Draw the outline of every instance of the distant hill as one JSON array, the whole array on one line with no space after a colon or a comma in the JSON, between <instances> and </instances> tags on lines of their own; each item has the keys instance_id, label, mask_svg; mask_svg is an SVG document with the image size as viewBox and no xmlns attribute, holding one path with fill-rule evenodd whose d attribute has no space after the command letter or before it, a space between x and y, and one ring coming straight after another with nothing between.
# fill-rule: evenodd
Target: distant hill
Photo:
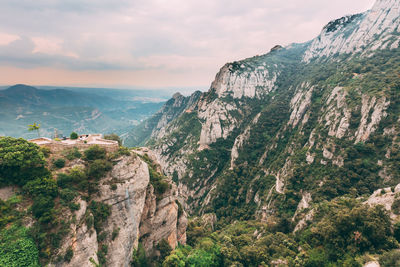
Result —
<instances>
[{"instance_id":1,"label":"distant hill","mask_svg":"<svg viewBox=\"0 0 400 267\"><path fill-rule=\"evenodd\" d=\"M36 122L41 124L41 134L45 136L52 136L55 130L68 136L72 131L76 131L80 133L87 132L109 133L114 132L120 135L124 135L134 126L157 111L162 106L163 102L146 101L144 97L135 100L135 94L127 90L116 90L115 93L109 89L105 95L104 90L99 90L99 94L96 94L96 88L89 91L81 92L79 90L55 89L40 89L28 85L18 84L0 91L0 135L5 135L28 138L34 137L35 133L27 132L27 125ZM153 94L149 99L154 98ZM158 101L163 100L160 97Z\"/></svg>"}]
</instances>

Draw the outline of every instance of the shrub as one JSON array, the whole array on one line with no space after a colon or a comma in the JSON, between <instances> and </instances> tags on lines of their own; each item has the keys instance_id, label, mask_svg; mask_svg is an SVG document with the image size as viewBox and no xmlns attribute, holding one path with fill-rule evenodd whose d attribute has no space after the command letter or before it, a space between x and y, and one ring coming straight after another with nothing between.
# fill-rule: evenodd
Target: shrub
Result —
<instances>
[{"instance_id":1,"label":"shrub","mask_svg":"<svg viewBox=\"0 0 400 267\"><path fill-rule=\"evenodd\" d=\"M162 239L157 245L156 247L157 249L160 253L160 258L161 262L168 256L169 256L172 250L172 249L168 242L164 239Z\"/></svg>"},{"instance_id":2,"label":"shrub","mask_svg":"<svg viewBox=\"0 0 400 267\"><path fill-rule=\"evenodd\" d=\"M105 160L99 159L95 159L89 166L88 171L88 175L90 178L99 179L104 176L106 172L111 170L112 168L112 164L109 162Z\"/></svg>"},{"instance_id":3,"label":"shrub","mask_svg":"<svg viewBox=\"0 0 400 267\"><path fill-rule=\"evenodd\" d=\"M88 181L87 180L87 176L83 169L78 167L73 167L69 172L69 174L61 173L58 174L57 183L59 187L64 188L68 188L72 189L75 187L79 190L86 190Z\"/></svg>"},{"instance_id":4,"label":"shrub","mask_svg":"<svg viewBox=\"0 0 400 267\"><path fill-rule=\"evenodd\" d=\"M397 215L399 215L400 213L400 199L395 199L391 207L392 212Z\"/></svg>"},{"instance_id":5,"label":"shrub","mask_svg":"<svg viewBox=\"0 0 400 267\"><path fill-rule=\"evenodd\" d=\"M32 206L32 212L35 217L39 219L39 218L44 217L50 217L50 215L51 211L54 206L54 202L52 198L48 196L39 196L34 199L34 202ZM45 223L48 219L50 218L46 218Z\"/></svg>"},{"instance_id":6,"label":"shrub","mask_svg":"<svg viewBox=\"0 0 400 267\"><path fill-rule=\"evenodd\" d=\"M75 148L74 146L74 148L66 150L63 152L64 156L69 160L78 159L76 158L81 158L82 156L82 155L76 146Z\"/></svg>"},{"instance_id":7,"label":"shrub","mask_svg":"<svg viewBox=\"0 0 400 267\"><path fill-rule=\"evenodd\" d=\"M18 227L14 225L8 229L5 229L0 232L0 266L15 267L25 266L34 267L39 267L39 254L38 249L34 241L29 237L27 229L23 227Z\"/></svg>"},{"instance_id":8,"label":"shrub","mask_svg":"<svg viewBox=\"0 0 400 267\"><path fill-rule=\"evenodd\" d=\"M98 159L105 159L106 157L106 150L103 148L97 145L94 145L84 151L85 159L89 161L92 161Z\"/></svg>"},{"instance_id":9,"label":"shrub","mask_svg":"<svg viewBox=\"0 0 400 267\"><path fill-rule=\"evenodd\" d=\"M78 211L80 209L80 205L81 204L72 202L68 204L68 208L69 207L71 211Z\"/></svg>"},{"instance_id":10,"label":"shrub","mask_svg":"<svg viewBox=\"0 0 400 267\"><path fill-rule=\"evenodd\" d=\"M394 234L393 234L395 239L399 242L400 242L400 222L398 222L394 224L393 228L394 228L393 230Z\"/></svg>"},{"instance_id":11,"label":"shrub","mask_svg":"<svg viewBox=\"0 0 400 267\"><path fill-rule=\"evenodd\" d=\"M383 267L389 267L396 266L400 266L400 251L394 250L387 252L382 255L379 260L380 265Z\"/></svg>"},{"instance_id":12,"label":"shrub","mask_svg":"<svg viewBox=\"0 0 400 267\"><path fill-rule=\"evenodd\" d=\"M78 138L78 134L76 132L72 132L70 135L70 139L73 140L79 139Z\"/></svg>"},{"instance_id":13,"label":"shrub","mask_svg":"<svg viewBox=\"0 0 400 267\"><path fill-rule=\"evenodd\" d=\"M71 260L73 256L73 251L71 247L69 247L66 252L64 256L64 261L69 263Z\"/></svg>"},{"instance_id":14,"label":"shrub","mask_svg":"<svg viewBox=\"0 0 400 267\"><path fill-rule=\"evenodd\" d=\"M51 152L49 148L47 147L40 147L40 151L42 152L46 159L47 158L50 156Z\"/></svg>"},{"instance_id":15,"label":"shrub","mask_svg":"<svg viewBox=\"0 0 400 267\"><path fill-rule=\"evenodd\" d=\"M145 250L142 244L143 243L139 243L137 251L135 248L132 254L132 258L131 265L132 267L136 267L149 266L148 260L147 259ZM168 266L172 266L174 265L170 265Z\"/></svg>"},{"instance_id":16,"label":"shrub","mask_svg":"<svg viewBox=\"0 0 400 267\"><path fill-rule=\"evenodd\" d=\"M58 190L56 182L50 177L45 177L43 178L38 178L34 180L29 182L23 187L23 191L33 197L35 197L43 195L43 196L56 197L58 194Z\"/></svg>"},{"instance_id":17,"label":"shrub","mask_svg":"<svg viewBox=\"0 0 400 267\"><path fill-rule=\"evenodd\" d=\"M103 223L107 220L108 216L111 214L111 206L101 202L91 201L89 208L91 211L93 215L94 219L94 229L95 227L97 233L99 234L101 232Z\"/></svg>"},{"instance_id":18,"label":"shrub","mask_svg":"<svg viewBox=\"0 0 400 267\"><path fill-rule=\"evenodd\" d=\"M110 159L115 159L121 156L130 156L131 154L130 149L126 147L119 147L118 151L114 152L110 155Z\"/></svg>"},{"instance_id":19,"label":"shrub","mask_svg":"<svg viewBox=\"0 0 400 267\"><path fill-rule=\"evenodd\" d=\"M70 203L78 194L78 193L68 188L60 190L59 194L61 199L65 201L66 203Z\"/></svg>"},{"instance_id":20,"label":"shrub","mask_svg":"<svg viewBox=\"0 0 400 267\"><path fill-rule=\"evenodd\" d=\"M324 250L317 248L319 249L313 249L309 251L309 256L306 262L305 266L308 267L312 267L327 266L329 262L328 258Z\"/></svg>"},{"instance_id":21,"label":"shrub","mask_svg":"<svg viewBox=\"0 0 400 267\"><path fill-rule=\"evenodd\" d=\"M65 160L61 158L59 158L53 161L53 166L59 169L64 167L65 165Z\"/></svg>"},{"instance_id":22,"label":"shrub","mask_svg":"<svg viewBox=\"0 0 400 267\"><path fill-rule=\"evenodd\" d=\"M150 182L154 188L156 195L158 200L162 198L160 197L165 193L169 186L169 184L166 180L165 182L163 175L159 173L149 166L150 180Z\"/></svg>"},{"instance_id":23,"label":"shrub","mask_svg":"<svg viewBox=\"0 0 400 267\"><path fill-rule=\"evenodd\" d=\"M112 240L114 241L117 236L118 236L120 229L121 228L115 228L112 233Z\"/></svg>"},{"instance_id":24,"label":"shrub","mask_svg":"<svg viewBox=\"0 0 400 267\"><path fill-rule=\"evenodd\" d=\"M45 162L45 158L38 145L29 142L21 138L18 139L10 137L0 137L0 184L14 184L22 186L28 181L36 179L38 177L42 177L49 172L44 168Z\"/></svg>"}]
</instances>

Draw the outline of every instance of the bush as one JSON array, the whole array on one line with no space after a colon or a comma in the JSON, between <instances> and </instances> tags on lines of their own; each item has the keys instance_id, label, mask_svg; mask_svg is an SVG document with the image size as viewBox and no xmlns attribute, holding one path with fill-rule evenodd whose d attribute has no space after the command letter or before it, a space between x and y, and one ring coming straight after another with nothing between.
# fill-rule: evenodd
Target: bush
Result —
<instances>
[{"instance_id":1,"label":"bush","mask_svg":"<svg viewBox=\"0 0 400 267\"><path fill-rule=\"evenodd\" d=\"M21 138L18 139L10 137L0 137L0 184L14 184L22 186L28 181L36 179L37 177L41 177L49 173L45 168L45 158L38 145L29 142Z\"/></svg>"},{"instance_id":2,"label":"bush","mask_svg":"<svg viewBox=\"0 0 400 267\"><path fill-rule=\"evenodd\" d=\"M29 237L27 229L23 227L18 227L14 225L8 229L5 229L0 232L0 266L15 267L25 266L34 267L39 267L39 254L38 249L34 241Z\"/></svg>"},{"instance_id":3,"label":"bush","mask_svg":"<svg viewBox=\"0 0 400 267\"><path fill-rule=\"evenodd\" d=\"M112 164L109 162L105 160L100 159L96 159L89 165L88 170L88 175L90 178L99 179L103 177L108 170L109 172L112 168Z\"/></svg>"},{"instance_id":4,"label":"bush","mask_svg":"<svg viewBox=\"0 0 400 267\"><path fill-rule=\"evenodd\" d=\"M48 196L53 198L57 196L58 194L58 190L56 182L50 177L45 177L43 178L37 178L36 180L28 182L23 188L23 191L33 197L42 196Z\"/></svg>"},{"instance_id":5,"label":"bush","mask_svg":"<svg viewBox=\"0 0 400 267\"><path fill-rule=\"evenodd\" d=\"M107 220L108 217L111 213L111 206L101 202L92 201L89 206L94 218L94 227L98 235L101 232L103 223Z\"/></svg>"},{"instance_id":6,"label":"bush","mask_svg":"<svg viewBox=\"0 0 400 267\"><path fill-rule=\"evenodd\" d=\"M103 148L97 145L94 145L84 151L85 159L89 161L92 161L98 159L105 159L106 157L106 150Z\"/></svg>"},{"instance_id":7,"label":"bush","mask_svg":"<svg viewBox=\"0 0 400 267\"><path fill-rule=\"evenodd\" d=\"M113 242L118 235L120 230L120 228L115 228L114 230L113 228L112 237Z\"/></svg>"},{"instance_id":8,"label":"bush","mask_svg":"<svg viewBox=\"0 0 400 267\"><path fill-rule=\"evenodd\" d=\"M61 173L58 174L57 183L59 187L64 188L74 189L75 188L82 191L87 189L88 183L87 176L83 169L82 169L78 167L73 167L69 172L69 174Z\"/></svg>"},{"instance_id":9,"label":"bush","mask_svg":"<svg viewBox=\"0 0 400 267\"><path fill-rule=\"evenodd\" d=\"M393 229L394 227L394 234L393 234L395 239L399 242L400 242L400 222L396 222L398 223L395 223Z\"/></svg>"},{"instance_id":10,"label":"bush","mask_svg":"<svg viewBox=\"0 0 400 267\"><path fill-rule=\"evenodd\" d=\"M135 248L132 254L132 258L131 265L133 267L138 267L149 266L148 260L147 259L145 250L142 244L140 243L139 243L137 251ZM169 265L172 266L174 265Z\"/></svg>"},{"instance_id":11,"label":"bush","mask_svg":"<svg viewBox=\"0 0 400 267\"><path fill-rule=\"evenodd\" d=\"M72 132L70 135L70 139L73 140L79 139L78 138L78 134L76 132Z\"/></svg>"},{"instance_id":12,"label":"bush","mask_svg":"<svg viewBox=\"0 0 400 267\"><path fill-rule=\"evenodd\" d=\"M383 254L379 259L379 262L382 267L387 267L400 266L400 251L394 250L393 250Z\"/></svg>"},{"instance_id":13,"label":"bush","mask_svg":"<svg viewBox=\"0 0 400 267\"><path fill-rule=\"evenodd\" d=\"M44 223L48 222L51 218L51 211L54 206L54 202L52 198L48 196L39 196L34 199L34 202L32 206L32 212L34 216L39 220L42 216L43 218L42 222L43 221Z\"/></svg>"},{"instance_id":14,"label":"bush","mask_svg":"<svg viewBox=\"0 0 400 267\"><path fill-rule=\"evenodd\" d=\"M53 166L59 169L64 167L65 165L65 160L61 158L59 158L53 161Z\"/></svg>"},{"instance_id":15,"label":"bush","mask_svg":"<svg viewBox=\"0 0 400 267\"><path fill-rule=\"evenodd\" d=\"M78 194L77 192L72 190L68 188L60 190L59 194L61 199L65 201L66 203L70 203Z\"/></svg>"},{"instance_id":16,"label":"bush","mask_svg":"<svg viewBox=\"0 0 400 267\"><path fill-rule=\"evenodd\" d=\"M126 147L119 147L118 151L114 152L109 156L111 160L112 159L116 159L122 156L130 156L131 154L130 149Z\"/></svg>"},{"instance_id":17,"label":"bush","mask_svg":"<svg viewBox=\"0 0 400 267\"><path fill-rule=\"evenodd\" d=\"M73 256L73 251L71 247L69 247L66 252L64 256L64 261L69 263L71 260Z\"/></svg>"},{"instance_id":18,"label":"bush","mask_svg":"<svg viewBox=\"0 0 400 267\"><path fill-rule=\"evenodd\" d=\"M308 267L314 267L327 266L329 262L328 258L324 250L320 249L313 249L309 251L309 256L306 262L305 266Z\"/></svg>"},{"instance_id":19,"label":"bush","mask_svg":"<svg viewBox=\"0 0 400 267\"><path fill-rule=\"evenodd\" d=\"M81 158L82 156L82 155L78 149L79 148L75 147L74 148L63 151L63 155L69 160L78 159L76 158Z\"/></svg>"},{"instance_id":20,"label":"bush","mask_svg":"<svg viewBox=\"0 0 400 267\"><path fill-rule=\"evenodd\" d=\"M168 256L169 256L172 250L172 249L168 242L164 239L162 239L157 245L156 247L157 249L160 253L160 261L162 262Z\"/></svg>"},{"instance_id":21,"label":"bush","mask_svg":"<svg viewBox=\"0 0 400 267\"><path fill-rule=\"evenodd\" d=\"M400 199L395 199L391 207L392 212L397 215L399 215L400 213Z\"/></svg>"},{"instance_id":22,"label":"bush","mask_svg":"<svg viewBox=\"0 0 400 267\"><path fill-rule=\"evenodd\" d=\"M169 187L169 183L168 182L164 180L164 176L156 171L152 168L149 165L150 181L150 182L154 188L157 199L160 200L162 196L166 191Z\"/></svg>"},{"instance_id":23,"label":"bush","mask_svg":"<svg viewBox=\"0 0 400 267\"><path fill-rule=\"evenodd\" d=\"M51 152L51 150L47 147L40 147L40 151L42 152L46 159L47 158L50 156Z\"/></svg>"}]
</instances>

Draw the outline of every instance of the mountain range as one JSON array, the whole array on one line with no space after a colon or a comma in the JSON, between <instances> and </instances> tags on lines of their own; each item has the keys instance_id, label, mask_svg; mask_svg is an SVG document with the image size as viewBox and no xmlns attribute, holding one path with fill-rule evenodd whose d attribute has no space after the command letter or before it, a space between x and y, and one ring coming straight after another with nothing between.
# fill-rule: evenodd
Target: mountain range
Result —
<instances>
[{"instance_id":1,"label":"mountain range","mask_svg":"<svg viewBox=\"0 0 400 267\"><path fill-rule=\"evenodd\" d=\"M126 133L136 124L151 115L160 108L164 100L160 97L156 98L149 93L147 99L141 92L105 89L90 89L83 90L82 88L60 89L40 89L30 86L19 84L10 87L0 91L0 135L6 135L18 137L33 138L37 133L28 132L27 126L35 122L41 124L40 132L42 136L52 137L56 131L67 136L73 131L80 133L116 133L123 136Z\"/></svg>"},{"instance_id":2,"label":"mountain range","mask_svg":"<svg viewBox=\"0 0 400 267\"><path fill-rule=\"evenodd\" d=\"M20 262L25 266L51 265L56 266L234 266L238 267L281 266L322 266L387 267L400 266L400 0L377 0L371 10L329 22L317 37L306 43L274 46L267 54L225 64L219 71L207 92L195 92L189 97L176 93L153 115L123 132L126 146L112 152L95 145L81 152L78 148L63 151L44 149L24 140L8 137L0 138L0 184L11 185L0 192L8 197L0 205L3 214L0 221L0 266ZM67 121L82 131L96 126L99 131L108 131L114 121L123 122L122 116L128 116L132 104L123 95L110 99L108 91L95 96L60 90L47 92L19 85L2 92L0 97L2 112L15 121L50 116L52 128L62 121ZM22 189L18 196L12 196L19 185ZM15 128L11 123L2 128ZM61 101L67 94L70 101ZM45 129L53 129L44 122Z\"/></svg>"},{"instance_id":3,"label":"mountain range","mask_svg":"<svg viewBox=\"0 0 400 267\"><path fill-rule=\"evenodd\" d=\"M161 110L130 133L128 140L130 144L146 144L155 151L165 173L171 176L178 186L181 198L190 214L199 216L212 212L222 221L233 221L238 218L257 219L265 222L284 219L291 222L293 229L304 229L312 217L310 210L315 211L321 201L330 201L341 196L367 197L380 188L395 186L400 183L399 161L400 65L400 2L395 0L377 0L372 9L364 13L348 16L329 22L315 39L305 43L274 47L269 53L224 65L218 73L208 92L196 93L189 97L176 96L167 102Z\"/></svg>"}]
</instances>

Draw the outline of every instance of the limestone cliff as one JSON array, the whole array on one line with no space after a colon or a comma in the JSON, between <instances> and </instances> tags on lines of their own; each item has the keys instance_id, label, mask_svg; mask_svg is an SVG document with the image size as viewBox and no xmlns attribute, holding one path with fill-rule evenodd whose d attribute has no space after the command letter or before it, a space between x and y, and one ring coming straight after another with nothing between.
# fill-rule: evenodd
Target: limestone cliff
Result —
<instances>
[{"instance_id":1,"label":"limestone cliff","mask_svg":"<svg viewBox=\"0 0 400 267\"><path fill-rule=\"evenodd\" d=\"M395 91L397 78L390 73L396 73L396 59L399 55L398 44L400 40L398 33L400 10L398 1L388 0L378 0L370 10L362 14L344 17L327 24L318 37L304 44L294 44L278 49L273 49L267 54L224 65L218 73L209 90L192 103L190 112L183 112L167 123L159 123L160 128L149 143L167 174L174 177L180 196L191 213L204 212L217 206L224 187L230 187L229 177L234 173L246 172L246 178L237 189L237 203L243 195L246 205L255 206L260 219L271 215L280 195L292 194L294 180L299 179L297 169L327 169L332 168L331 177L322 175L312 184L295 187L309 190L312 200L316 192L332 185L329 179L334 179L335 168L348 172L351 147L361 142L365 143L372 142L370 138L385 138L390 146L377 149L381 172L375 186L393 185L397 182L393 162L390 156L397 147L397 120ZM301 192L296 192L292 203L298 203L302 200ZM371 193L377 188L372 186L363 192ZM263 186L256 186L261 182Z\"/></svg>"},{"instance_id":2,"label":"limestone cliff","mask_svg":"<svg viewBox=\"0 0 400 267\"><path fill-rule=\"evenodd\" d=\"M70 262L59 263L55 266L90 266L91 262L99 263L98 254L100 247L107 246L106 261L108 266L130 266L133 250L137 248L140 241L150 256L156 253L155 246L164 238L173 249L180 243L184 244L186 240L186 213L182 211L178 212L177 195L176 187L171 184L165 193L157 197L150 182L149 165L135 153L130 156L123 156L115 160L115 164L109 174L100 181L99 193L94 200L111 206L111 213L104 224L104 228L100 237L94 228L87 225L87 219L93 216L87 202L83 199L79 199L80 209L72 215L75 219L71 227L70 233L65 239L59 254L64 255L68 249L72 249L73 256Z\"/></svg>"}]
</instances>

